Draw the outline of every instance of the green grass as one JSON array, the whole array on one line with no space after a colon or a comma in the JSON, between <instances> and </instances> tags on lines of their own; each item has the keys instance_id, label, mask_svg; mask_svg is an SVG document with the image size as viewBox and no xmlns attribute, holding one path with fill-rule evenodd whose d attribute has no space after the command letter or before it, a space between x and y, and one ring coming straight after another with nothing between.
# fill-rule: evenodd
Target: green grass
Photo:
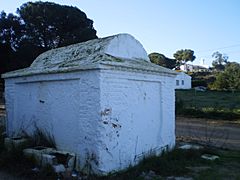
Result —
<instances>
[{"instance_id":1,"label":"green grass","mask_svg":"<svg viewBox=\"0 0 240 180\"><path fill-rule=\"evenodd\" d=\"M155 179L159 179L171 176L177 177L182 176L191 177L195 179L230 179L226 177L234 179L240 178L240 173L238 169L240 168L240 152L234 151L226 151L215 149L189 150L174 149L174 150L168 153L164 153L158 157L155 156L144 159L136 166L130 167L124 171L119 172L102 177L92 177L89 179L105 179L110 180L141 179L145 179L141 175L150 171L154 171L156 175ZM211 161L202 159L201 155L206 153L212 154L220 156L220 160ZM198 172L194 171L187 167L208 167L209 169L202 170Z\"/></svg>"},{"instance_id":2,"label":"green grass","mask_svg":"<svg viewBox=\"0 0 240 180\"><path fill-rule=\"evenodd\" d=\"M87 179L102 179L107 180L144 179L143 173L148 173L152 170L155 174L152 179L160 179L171 176L182 176L191 177L195 179L240 179L240 151L230 151L214 149L210 149L206 148L201 150L187 150L175 149L170 152L165 152L160 156L153 156L145 158L136 166L133 166L119 172L109 174L109 175L100 177L93 175L88 176ZM0 170L7 172L12 175L19 177L23 177L27 179L57 179L57 175L53 171L53 169L49 166L42 168L39 173L35 173L30 170L35 167L33 159L29 159L25 157L20 149L12 149L10 152L5 149L0 150ZM201 158L201 155L206 153L211 154L217 155L221 158L219 160L211 161L205 160ZM203 167L206 166L210 169L195 172L192 170L188 167ZM0 141L1 148L3 146L3 141Z\"/></svg>"},{"instance_id":3,"label":"green grass","mask_svg":"<svg viewBox=\"0 0 240 180\"><path fill-rule=\"evenodd\" d=\"M220 119L231 120L240 119L240 92L236 92L234 93L230 92L218 91L209 91L201 92L193 90L176 90L176 111L177 115L206 118L213 119Z\"/></svg>"},{"instance_id":4,"label":"green grass","mask_svg":"<svg viewBox=\"0 0 240 180\"><path fill-rule=\"evenodd\" d=\"M211 169L200 172L196 177L197 180L214 179L240 179L240 170L239 172L240 166L240 151L220 151L219 149L219 154L220 158L219 160L213 163L212 162Z\"/></svg>"},{"instance_id":5,"label":"green grass","mask_svg":"<svg viewBox=\"0 0 240 180\"><path fill-rule=\"evenodd\" d=\"M22 149L22 147L13 147L13 148L9 150L5 148L4 143L4 137L3 133L6 129L4 127L0 126L0 171L4 171L12 176L18 177L22 177L28 179L53 179L57 179L57 175L56 174L52 168L48 166L41 168L39 172L34 172L33 173L32 168L36 167L34 158L29 158L24 155Z\"/></svg>"}]
</instances>

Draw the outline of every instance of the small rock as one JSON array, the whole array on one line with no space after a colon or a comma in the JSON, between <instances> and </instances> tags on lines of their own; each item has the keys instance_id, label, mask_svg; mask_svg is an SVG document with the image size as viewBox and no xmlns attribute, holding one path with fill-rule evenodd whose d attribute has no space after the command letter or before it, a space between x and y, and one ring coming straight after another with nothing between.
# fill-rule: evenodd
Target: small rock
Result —
<instances>
[{"instance_id":1,"label":"small rock","mask_svg":"<svg viewBox=\"0 0 240 180\"><path fill-rule=\"evenodd\" d=\"M75 171L73 171L71 175L74 179L75 178L78 176L78 173Z\"/></svg>"},{"instance_id":2,"label":"small rock","mask_svg":"<svg viewBox=\"0 0 240 180\"><path fill-rule=\"evenodd\" d=\"M140 173L142 174L139 176L145 180L150 180L158 178L161 178L161 176L157 175L154 171L150 170L148 173L144 172Z\"/></svg>"},{"instance_id":3,"label":"small rock","mask_svg":"<svg viewBox=\"0 0 240 180\"><path fill-rule=\"evenodd\" d=\"M41 170L37 167L35 167L31 170L34 172L39 172Z\"/></svg>"},{"instance_id":4,"label":"small rock","mask_svg":"<svg viewBox=\"0 0 240 180\"><path fill-rule=\"evenodd\" d=\"M148 174L150 176L156 176L156 173L154 171L150 170Z\"/></svg>"},{"instance_id":5,"label":"small rock","mask_svg":"<svg viewBox=\"0 0 240 180\"><path fill-rule=\"evenodd\" d=\"M142 172L140 176L141 177L147 176L146 175L146 173L144 172Z\"/></svg>"},{"instance_id":6,"label":"small rock","mask_svg":"<svg viewBox=\"0 0 240 180\"><path fill-rule=\"evenodd\" d=\"M208 154L204 154L200 157L207 160L212 160L212 161L220 158L219 157L219 156Z\"/></svg>"},{"instance_id":7,"label":"small rock","mask_svg":"<svg viewBox=\"0 0 240 180\"><path fill-rule=\"evenodd\" d=\"M201 149L204 147L197 145L186 144L181 146L180 145L179 149L183 149L187 150L192 149L199 150L197 149Z\"/></svg>"},{"instance_id":8,"label":"small rock","mask_svg":"<svg viewBox=\"0 0 240 180\"><path fill-rule=\"evenodd\" d=\"M193 178L189 177L177 177L171 176L166 178L168 179L166 180L193 180Z\"/></svg>"},{"instance_id":9,"label":"small rock","mask_svg":"<svg viewBox=\"0 0 240 180\"><path fill-rule=\"evenodd\" d=\"M66 169L63 164L59 164L57 165L53 165L54 171L57 173L61 173L66 171Z\"/></svg>"},{"instance_id":10,"label":"small rock","mask_svg":"<svg viewBox=\"0 0 240 180\"><path fill-rule=\"evenodd\" d=\"M189 177L175 177L175 180L193 180L193 178Z\"/></svg>"}]
</instances>

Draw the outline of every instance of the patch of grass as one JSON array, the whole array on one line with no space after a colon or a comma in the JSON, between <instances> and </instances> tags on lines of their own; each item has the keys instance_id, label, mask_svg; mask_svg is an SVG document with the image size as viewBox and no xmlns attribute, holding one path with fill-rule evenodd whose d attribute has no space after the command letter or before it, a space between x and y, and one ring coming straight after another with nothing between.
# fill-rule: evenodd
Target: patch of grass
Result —
<instances>
[{"instance_id":1,"label":"patch of grass","mask_svg":"<svg viewBox=\"0 0 240 180\"><path fill-rule=\"evenodd\" d=\"M217 150L218 149L214 150L211 152L216 154L220 157L217 161L213 161L211 164L211 169L206 170L201 172L195 176L195 179L201 180L210 179L240 179L240 174L239 170L240 166L240 151L229 151Z\"/></svg>"},{"instance_id":2,"label":"patch of grass","mask_svg":"<svg viewBox=\"0 0 240 180\"><path fill-rule=\"evenodd\" d=\"M191 172L190 171L187 167L196 164L200 165L205 163L207 161L200 158L203 152L198 150L188 150L174 149L173 151L169 152L165 152L160 156L154 156L146 158L145 158L136 166L130 167L127 169L123 171L108 175L109 176L99 177L101 179L107 179L111 180L112 179L116 180L133 179L145 179L140 176L145 172L146 173L150 171L153 171L158 175L162 177L173 176L173 175L178 176L182 176L187 174Z\"/></svg>"},{"instance_id":3,"label":"patch of grass","mask_svg":"<svg viewBox=\"0 0 240 180\"><path fill-rule=\"evenodd\" d=\"M211 171L213 170L212 169L208 170L201 172L199 176L194 179L199 180L209 180L220 179L218 180L222 179L222 176L215 171Z\"/></svg>"},{"instance_id":4,"label":"patch of grass","mask_svg":"<svg viewBox=\"0 0 240 180\"><path fill-rule=\"evenodd\" d=\"M35 166L35 160L36 159L27 157L23 154L22 147L14 147L14 146L9 150L7 150L4 146L4 137L2 134L4 131L4 127L0 127L0 170L4 171L14 176L19 177L24 177L28 179L57 179L57 176L53 169L48 167L44 167L39 171L41 172L33 172L32 170Z\"/></svg>"},{"instance_id":5,"label":"patch of grass","mask_svg":"<svg viewBox=\"0 0 240 180\"><path fill-rule=\"evenodd\" d=\"M58 179L58 176L54 171L53 167L51 165L47 165L43 167L38 174L37 178L39 179L43 179L54 180Z\"/></svg>"},{"instance_id":6,"label":"patch of grass","mask_svg":"<svg viewBox=\"0 0 240 180\"><path fill-rule=\"evenodd\" d=\"M212 109L208 109L202 108L204 109L187 108L182 108L181 110L177 112L177 115L181 115L185 117L192 117L203 118L214 119L231 120L239 119L240 117L239 113L237 113L227 110L223 111L225 110Z\"/></svg>"},{"instance_id":7,"label":"patch of grass","mask_svg":"<svg viewBox=\"0 0 240 180\"><path fill-rule=\"evenodd\" d=\"M154 156L143 159L137 166L131 167L123 171L111 174L107 176L101 177L92 177L89 179L105 179L110 180L141 179L145 179L142 175L144 171L146 173L152 170L157 175L156 179L159 179L159 177L178 176L185 176L200 180L204 179L238 179L240 176L239 167L240 169L240 152L236 151L230 151L214 149L210 148L198 150L188 150L174 149L173 151L164 153L158 157ZM201 159L201 154L210 154L217 155L221 158L218 160L212 161ZM186 167L209 167L206 169L204 169L198 172L196 172Z\"/></svg>"},{"instance_id":8,"label":"patch of grass","mask_svg":"<svg viewBox=\"0 0 240 180\"><path fill-rule=\"evenodd\" d=\"M193 90L176 90L176 114L188 117L196 117L203 118L216 119L233 120L240 119L240 92L236 92L234 93L230 92L216 91L210 91L200 92Z\"/></svg>"},{"instance_id":9,"label":"patch of grass","mask_svg":"<svg viewBox=\"0 0 240 180\"><path fill-rule=\"evenodd\" d=\"M9 150L4 149L0 154L0 169L1 169L9 173L14 174L18 176L22 176L30 169L34 166L34 162L33 159L26 158L23 154L22 149L13 147L12 149L8 151Z\"/></svg>"},{"instance_id":10,"label":"patch of grass","mask_svg":"<svg viewBox=\"0 0 240 180\"><path fill-rule=\"evenodd\" d=\"M26 134L28 139L30 140L31 147L32 146L42 146L47 147L56 148L56 145L55 140L53 136L47 132L41 129L36 126L35 129L33 136L32 134L31 136Z\"/></svg>"}]
</instances>

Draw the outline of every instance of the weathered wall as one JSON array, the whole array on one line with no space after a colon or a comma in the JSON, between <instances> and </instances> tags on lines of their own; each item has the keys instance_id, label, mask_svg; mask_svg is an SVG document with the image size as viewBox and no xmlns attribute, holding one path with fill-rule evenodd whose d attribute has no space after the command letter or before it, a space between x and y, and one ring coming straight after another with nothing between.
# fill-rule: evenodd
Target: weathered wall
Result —
<instances>
[{"instance_id":1,"label":"weathered wall","mask_svg":"<svg viewBox=\"0 0 240 180\"><path fill-rule=\"evenodd\" d=\"M100 81L101 95L101 122L100 131L103 139L99 145L100 156L99 163L99 169L103 172L107 172L113 170L125 168L132 164L134 164L145 155L151 151L159 153L164 146L173 147L175 143L175 109L174 100L175 96L174 91L174 78L166 76L152 75L144 73L140 73L121 71L112 71L101 71Z\"/></svg>"},{"instance_id":2,"label":"weathered wall","mask_svg":"<svg viewBox=\"0 0 240 180\"><path fill-rule=\"evenodd\" d=\"M158 153L164 148L169 147L173 147L175 143L175 105L174 78L166 75L152 74L144 72L131 72L115 70L95 70L70 73L39 75L6 79L6 101L8 121L7 126L8 135L11 136L18 134L23 130L28 133L32 133L36 126L52 134L59 149L77 153L80 167L86 170L91 167L98 173L106 173L111 171L125 168L132 164L134 164L145 155L151 152Z\"/></svg>"},{"instance_id":3,"label":"weathered wall","mask_svg":"<svg viewBox=\"0 0 240 180\"><path fill-rule=\"evenodd\" d=\"M29 134L33 133L36 127L54 136L58 149L76 153L78 158L77 164L86 170L93 170L98 173L104 173L125 168L138 162L141 158L149 153L160 153L162 148L173 147L175 143L175 105L174 100L175 72L149 62L147 54L142 45L133 37L127 34L120 34L115 36L97 39L48 51L38 56L29 68L7 73L2 76L5 80L7 115L7 132L9 136L14 136L25 132Z\"/></svg>"},{"instance_id":4,"label":"weathered wall","mask_svg":"<svg viewBox=\"0 0 240 180\"><path fill-rule=\"evenodd\" d=\"M35 129L35 126L53 135L55 139L58 148L60 149L74 152L81 156L81 164L84 163L88 152L95 152L97 143L101 137L96 134L97 120L100 119L99 86L99 73L96 71L84 71L79 73L68 73L58 74L40 75L36 76L11 79L6 79L6 90L7 122L7 132L9 136L13 136L19 134L22 130L28 133L32 133Z\"/></svg>"}]
</instances>

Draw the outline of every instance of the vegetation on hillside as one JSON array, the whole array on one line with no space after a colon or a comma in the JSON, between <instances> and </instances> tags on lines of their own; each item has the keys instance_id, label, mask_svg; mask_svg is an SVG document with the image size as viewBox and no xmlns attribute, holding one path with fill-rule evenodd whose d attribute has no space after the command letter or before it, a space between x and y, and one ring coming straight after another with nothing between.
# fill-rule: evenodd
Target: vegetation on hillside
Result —
<instances>
[{"instance_id":1,"label":"vegetation on hillside","mask_svg":"<svg viewBox=\"0 0 240 180\"><path fill-rule=\"evenodd\" d=\"M236 90L240 91L240 64L239 64L235 62L231 63L227 63L226 67L225 65L225 70L218 73L217 72L216 79L213 83L209 84L209 88L212 89L219 90L223 90L236 91Z\"/></svg>"},{"instance_id":2,"label":"vegetation on hillside","mask_svg":"<svg viewBox=\"0 0 240 180\"><path fill-rule=\"evenodd\" d=\"M192 87L201 86L207 87L216 80L216 73L214 72L188 72L188 76L189 74L192 78Z\"/></svg>"},{"instance_id":3,"label":"vegetation on hillside","mask_svg":"<svg viewBox=\"0 0 240 180\"><path fill-rule=\"evenodd\" d=\"M151 53L148 55L151 62L156 64L167 68L172 69L176 67L176 61L177 60L168 58L162 54L154 52L155 53Z\"/></svg>"},{"instance_id":4,"label":"vegetation on hillside","mask_svg":"<svg viewBox=\"0 0 240 180\"><path fill-rule=\"evenodd\" d=\"M151 62L156 64L170 69L174 69L174 68L179 70L180 69L180 65L186 64L188 61L192 61L191 62L195 60L196 56L194 55L194 51L189 49L182 49L177 51L173 54L174 58L175 59L168 58L166 57L162 54L154 52L155 53L150 53L149 56Z\"/></svg>"},{"instance_id":5,"label":"vegetation on hillside","mask_svg":"<svg viewBox=\"0 0 240 180\"><path fill-rule=\"evenodd\" d=\"M217 51L213 53L212 56L214 59L212 63L213 69L217 70L218 71L224 70L225 69L225 65L228 61L226 60L228 60L228 56L221 53Z\"/></svg>"}]
</instances>

